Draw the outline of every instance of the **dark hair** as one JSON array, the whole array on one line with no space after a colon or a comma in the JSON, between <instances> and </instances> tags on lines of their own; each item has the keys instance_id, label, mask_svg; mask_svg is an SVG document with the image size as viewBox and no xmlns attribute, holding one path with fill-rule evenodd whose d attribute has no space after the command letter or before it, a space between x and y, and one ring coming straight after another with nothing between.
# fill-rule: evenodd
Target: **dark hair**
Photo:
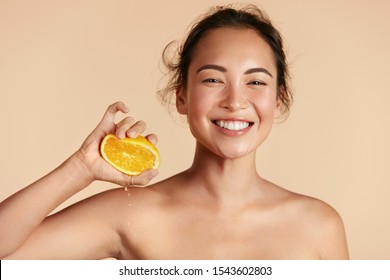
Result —
<instances>
[{"instance_id":1,"label":"dark hair","mask_svg":"<svg viewBox=\"0 0 390 280\"><path fill-rule=\"evenodd\" d=\"M185 92L187 84L187 77L189 66L192 60L194 52L200 40L205 36L208 31L223 27L240 28L247 28L255 30L268 44L271 48L273 52L277 70L277 82L278 90L277 97L281 104L283 113L288 113L293 97L289 84L290 78L284 50L282 37L279 32L273 25L267 15L254 5L250 5L236 9L231 6L218 6L213 8L192 26L188 35L183 43L179 45L173 56L170 52L174 42L168 44L163 53L163 62L168 71L169 79L165 87L157 93L161 102L165 105L173 105L172 98L180 86Z\"/></svg>"}]
</instances>

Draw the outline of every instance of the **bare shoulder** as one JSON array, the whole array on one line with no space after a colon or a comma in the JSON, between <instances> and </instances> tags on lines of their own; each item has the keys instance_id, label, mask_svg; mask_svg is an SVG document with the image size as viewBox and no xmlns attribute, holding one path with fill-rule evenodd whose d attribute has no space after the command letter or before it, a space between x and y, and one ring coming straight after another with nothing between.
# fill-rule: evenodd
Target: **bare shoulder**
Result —
<instances>
[{"instance_id":1,"label":"bare shoulder","mask_svg":"<svg viewBox=\"0 0 390 280\"><path fill-rule=\"evenodd\" d=\"M139 187L137 186L125 188L117 188L106 191L89 198L86 204L94 205L98 208L97 211L106 213L105 215L113 217L112 220L113 222L117 220L119 224L123 224L123 220L126 219L131 218L131 220L145 220L146 216L151 216L152 221L158 218L157 215L167 208L174 197L175 188L171 186L178 186L174 184L163 181L147 186Z\"/></svg>"},{"instance_id":2,"label":"bare shoulder","mask_svg":"<svg viewBox=\"0 0 390 280\"><path fill-rule=\"evenodd\" d=\"M329 204L319 199L312 197L288 191L282 188L276 187L279 191L281 199L281 204L288 213L286 213L286 217L290 218L302 231L302 235L313 244L314 247L318 248L318 254L321 259L348 259L349 257L345 232L343 221L338 212Z\"/></svg>"},{"instance_id":3,"label":"bare shoulder","mask_svg":"<svg viewBox=\"0 0 390 280\"><path fill-rule=\"evenodd\" d=\"M322 231L324 228L322 227L327 227L333 224L338 224L343 223L339 214L332 206L325 202L317 198L312 197L296 193L291 193L288 202L291 206L294 211L292 212L303 220L310 221L312 226L321 227Z\"/></svg>"}]
</instances>

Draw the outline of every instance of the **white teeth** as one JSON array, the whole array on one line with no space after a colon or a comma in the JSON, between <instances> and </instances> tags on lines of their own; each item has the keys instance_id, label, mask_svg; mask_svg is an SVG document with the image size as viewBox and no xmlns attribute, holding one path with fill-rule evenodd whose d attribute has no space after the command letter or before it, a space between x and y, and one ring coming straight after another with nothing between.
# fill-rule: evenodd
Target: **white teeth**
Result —
<instances>
[{"instance_id":1,"label":"white teeth","mask_svg":"<svg viewBox=\"0 0 390 280\"><path fill-rule=\"evenodd\" d=\"M249 123L248 122L236 121L227 121L219 120L215 122L215 123L222 128L224 128L230 130L237 131L242 130L248 127L249 125Z\"/></svg>"}]
</instances>

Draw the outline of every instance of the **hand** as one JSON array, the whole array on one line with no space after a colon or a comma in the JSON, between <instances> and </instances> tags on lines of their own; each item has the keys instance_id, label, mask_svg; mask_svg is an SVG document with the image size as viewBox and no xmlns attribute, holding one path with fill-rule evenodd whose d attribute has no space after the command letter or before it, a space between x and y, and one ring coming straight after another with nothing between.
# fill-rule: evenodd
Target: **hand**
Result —
<instances>
[{"instance_id":1,"label":"hand","mask_svg":"<svg viewBox=\"0 0 390 280\"><path fill-rule=\"evenodd\" d=\"M103 159L100 153L100 143L107 134L114 134L119 138L130 137L135 138L145 131L146 127L146 123L143 121L135 121L132 117L128 116L115 125L115 114L119 111L123 113L128 113L128 109L123 102L117 102L109 106L102 119L98 125L86 139L76 154L87 168L89 174L92 178L92 180L100 180L114 183L126 187L135 185L140 186L147 185L151 179L155 177L158 173L158 171L153 169L147 170L136 176L130 176L122 173L116 170ZM157 144L157 136L154 134L150 134L146 136L147 140L153 144Z\"/></svg>"}]
</instances>

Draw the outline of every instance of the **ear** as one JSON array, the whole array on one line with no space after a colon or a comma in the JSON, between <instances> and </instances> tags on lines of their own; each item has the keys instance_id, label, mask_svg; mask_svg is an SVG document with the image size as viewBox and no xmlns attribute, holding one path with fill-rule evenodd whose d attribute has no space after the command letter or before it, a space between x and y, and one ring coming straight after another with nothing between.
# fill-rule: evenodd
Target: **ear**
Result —
<instances>
[{"instance_id":1,"label":"ear","mask_svg":"<svg viewBox=\"0 0 390 280\"><path fill-rule=\"evenodd\" d=\"M274 118L275 120L279 120L281 116L283 111L284 105L280 99L278 97L277 102L274 114Z\"/></svg>"},{"instance_id":2,"label":"ear","mask_svg":"<svg viewBox=\"0 0 390 280\"><path fill-rule=\"evenodd\" d=\"M281 122L287 118L289 110L288 111L288 106L285 104L281 98L282 93L284 97L285 93L285 89L284 87L280 87L279 90L279 94L277 98L276 110L275 111L274 116L274 120L278 121L276 122Z\"/></svg>"},{"instance_id":3,"label":"ear","mask_svg":"<svg viewBox=\"0 0 390 280\"><path fill-rule=\"evenodd\" d=\"M182 86L178 86L177 90L176 91L176 106L177 110L180 114L187 115L188 111L187 110L187 104L186 99L187 99L185 94L182 88Z\"/></svg>"}]
</instances>

